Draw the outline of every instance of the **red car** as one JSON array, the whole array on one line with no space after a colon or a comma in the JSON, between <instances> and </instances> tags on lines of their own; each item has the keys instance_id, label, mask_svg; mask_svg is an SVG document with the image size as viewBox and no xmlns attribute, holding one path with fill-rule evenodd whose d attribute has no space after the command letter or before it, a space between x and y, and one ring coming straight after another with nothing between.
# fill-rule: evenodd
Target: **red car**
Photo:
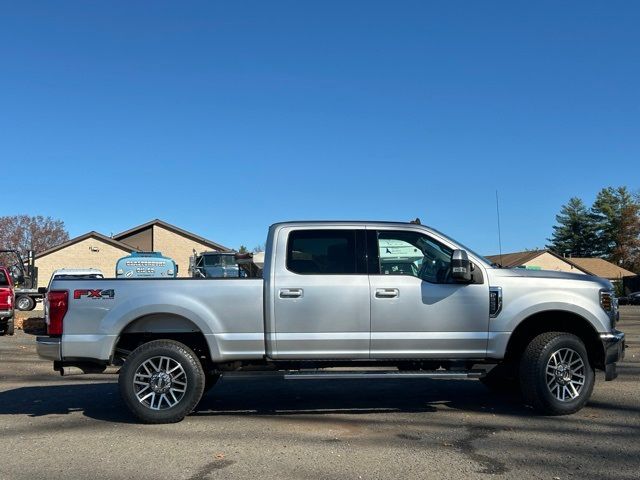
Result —
<instances>
[{"instance_id":1,"label":"red car","mask_svg":"<svg viewBox=\"0 0 640 480\"><path fill-rule=\"evenodd\" d=\"M0 267L0 334L5 335L14 335L14 311L15 297L12 279L6 267Z\"/></svg>"}]
</instances>

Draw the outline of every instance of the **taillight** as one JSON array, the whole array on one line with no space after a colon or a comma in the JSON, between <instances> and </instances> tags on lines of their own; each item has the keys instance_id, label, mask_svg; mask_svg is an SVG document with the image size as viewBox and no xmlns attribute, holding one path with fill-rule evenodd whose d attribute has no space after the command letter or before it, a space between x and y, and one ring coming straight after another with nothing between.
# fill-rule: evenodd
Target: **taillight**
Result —
<instances>
[{"instance_id":1,"label":"taillight","mask_svg":"<svg viewBox=\"0 0 640 480\"><path fill-rule=\"evenodd\" d=\"M48 312L49 317L48 330L48 335L62 335L63 331L63 320L68 308L68 291L50 291L47 298L49 303Z\"/></svg>"}]
</instances>

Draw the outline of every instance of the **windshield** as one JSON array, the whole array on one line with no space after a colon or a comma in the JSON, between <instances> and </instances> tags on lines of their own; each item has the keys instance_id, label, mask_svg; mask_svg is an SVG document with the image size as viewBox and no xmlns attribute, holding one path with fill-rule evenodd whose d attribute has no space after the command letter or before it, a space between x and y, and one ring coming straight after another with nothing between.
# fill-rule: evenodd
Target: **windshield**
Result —
<instances>
[{"instance_id":1,"label":"windshield","mask_svg":"<svg viewBox=\"0 0 640 480\"><path fill-rule=\"evenodd\" d=\"M495 265L495 262L493 262L456 240L434 228L428 227L433 231L447 240L457 245L469 253L478 258L484 262L489 265Z\"/></svg>"}]
</instances>

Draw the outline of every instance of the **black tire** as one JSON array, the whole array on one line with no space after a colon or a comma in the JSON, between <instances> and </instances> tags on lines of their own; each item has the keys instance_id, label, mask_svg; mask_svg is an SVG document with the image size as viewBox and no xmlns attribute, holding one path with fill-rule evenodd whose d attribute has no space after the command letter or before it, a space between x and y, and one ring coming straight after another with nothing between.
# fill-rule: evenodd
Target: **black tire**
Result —
<instances>
[{"instance_id":1,"label":"black tire","mask_svg":"<svg viewBox=\"0 0 640 480\"><path fill-rule=\"evenodd\" d=\"M36 304L35 300L31 297L27 295L21 295L16 298L16 308L21 311L30 311L34 309Z\"/></svg>"},{"instance_id":2,"label":"black tire","mask_svg":"<svg viewBox=\"0 0 640 480\"><path fill-rule=\"evenodd\" d=\"M5 335L13 336L15 332L14 318L13 320L13 318L7 321L7 325L5 331Z\"/></svg>"},{"instance_id":3,"label":"black tire","mask_svg":"<svg viewBox=\"0 0 640 480\"><path fill-rule=\"evenodd\" d=\"M181 421L184 417L191 413L202 397L205 385L205 375L198 357L192 350L183 344L172 340L156 340L144 344L137 348L128 356L119 374L119 386L123 400L132 413L144 423L155 424L173 423ZM153 391L151 377L148 387L134 385L134 378L146 370L140 370L147 361L154 361L160 357L169 359L181 366L180 377L181 383L186 383L184 391L179 393L177 403L161 409L163 399L159 398L158 409L153 409L138 399L138 395L142 396L147 394L147 390L140 392L147 387L152 396L151 405L157 394ZM172 381L168 383L173 387L177 377L170 376ZM168 366L167 371L161 370L151 372L155 374L163 372L168 374ZM167 404L169 402L168 395L165 395ZM158 381L153 385L158 388Z\"/></svg>"},{"instance_id":4,"label":"black tire","mask_svg":"<svg viewBox=\"0 0 640 480\"><path fill-rule=\"evenodd\" d=\"M485 376L480 378L481 383L492 392L501 394L518 393L520 389L520 385L517 376L517 369L510 364L498 364L489 371Z\"/></svg>"},{"instance_id":5,"label":"black tire","mask_svg":"<svg viewBox=\"0 0 640 480\"><path fill-rule=\"evenodd\" d=\"M581 339L574 335L564 332L546 332L535 337L528 345L521 359L520 366L520 382L521 390L525 403L539 412L550 415L563 415L575 413L583 407L589 399L592 393L595 381L595 373L589 362L588 355L584 344ZM569 379L584 382L578 386L560 384L555 380L554 373L547 373L549 368L549 372L556 372L560 369L551 366L554 362L552 355L568 351L578 356L582 362L583 367L578 367L580 373L574 374L572 369L568 374ZM569 388L574 388L575 398L565 399L566 394L570 397L574 395ZM564 400L559 399L558 395L563 396ZM576 375L582 375L583 380ZM567 364L573 363L570 359ZM564 370L565 365L561 363Z\"/></svg>"}]
</instances>

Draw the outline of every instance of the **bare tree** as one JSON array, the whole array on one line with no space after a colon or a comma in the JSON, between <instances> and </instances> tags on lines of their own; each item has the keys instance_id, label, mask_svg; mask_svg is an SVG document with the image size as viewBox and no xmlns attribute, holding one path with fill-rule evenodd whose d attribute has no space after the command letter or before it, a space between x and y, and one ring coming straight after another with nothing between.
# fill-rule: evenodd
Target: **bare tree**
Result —
<instances>
[{"instance_id":1,"label":"bare tree","mask_svg":"<svg viewBox=\"0 0 640 480\"><path fill-rule=\"evenodd\" d=\"M25 257L28 250L32 250L37 254L68 240L69 236L62 220L54 219L49 217L24 215L0 216L0 249L16 249Z\"/></svg>"}]
</instances>

